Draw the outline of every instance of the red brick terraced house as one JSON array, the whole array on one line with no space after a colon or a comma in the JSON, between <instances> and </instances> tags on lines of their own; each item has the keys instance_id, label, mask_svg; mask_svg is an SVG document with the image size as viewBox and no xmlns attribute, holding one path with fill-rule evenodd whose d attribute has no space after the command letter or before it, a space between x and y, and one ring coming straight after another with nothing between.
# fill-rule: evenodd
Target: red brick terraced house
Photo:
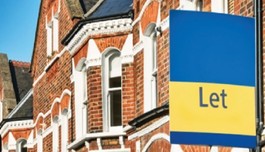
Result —
<instances>
[{"instance_id":1,"label":"red brick terraced house","mask_svg":"<svg viewBox=\"0 0 265 152\"><path fill-rule=\"evenodd\" d=\"M80 152L88 151L93 152L196 152L246 152L250 149L228 147L179 145L171 145L169 135L169 13L169 9L202 11L233 14L253 17L253 0L41 0L39 15L31 66L31 72L33 79L32 88L33 100L33 115L29 123L16 127L24 130L15 129L17 135L26 133L23 131L28 128L27 137L22 143L18 138L11 138L11 128L1 126L0 132L9 131L8 138L2 133L2 151L57 152L75 151Z\"/></svg>"}]
</instances>

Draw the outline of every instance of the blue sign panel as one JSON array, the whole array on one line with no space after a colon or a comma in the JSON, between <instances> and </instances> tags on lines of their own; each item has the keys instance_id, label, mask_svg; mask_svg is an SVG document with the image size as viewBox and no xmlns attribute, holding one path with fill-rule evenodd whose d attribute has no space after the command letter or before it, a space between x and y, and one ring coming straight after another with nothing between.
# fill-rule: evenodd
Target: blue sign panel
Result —
<instances>
[{"instance_id":1,"label":"blue sign panel","mask_svg":"<svg viewBox=\"0 0 265 152\"><path fill-rule=\"evenodd\" d=\"M170 108L170 131L171 143L177 144L215 145L252 148L256 147L255 104L255 88L256 84L255 77L255 32L254 19L245 17L213 13L185 11L170 11L170 86L169 92Z\"/></svg>"}]
</instances>

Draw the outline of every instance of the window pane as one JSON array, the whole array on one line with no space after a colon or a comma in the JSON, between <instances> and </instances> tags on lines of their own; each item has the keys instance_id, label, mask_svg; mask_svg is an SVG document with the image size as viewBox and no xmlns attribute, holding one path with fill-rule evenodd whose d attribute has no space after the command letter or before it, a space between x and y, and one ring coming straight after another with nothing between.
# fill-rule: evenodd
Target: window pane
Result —
<instances>
[{"instance_id":1,"label":"window pane","mask_svg":"<svg viewBox=\"0 0 265 152\"><path fill-rule=\"evenodd\" d=\"M118 91L111 91L110 94L110 118L111 126L121 126L121 90L116 90Z\"/></svg>"},{"instance_id":2,"label":"window pane","mask_svg":"<svg viewBox=\"0 0 265 152\"><path fill-rule=\"evenodd\" d=\"M108 65L110 66L109 68L110 76L108 77L116 77L121 75L121 59L118 54L115 54L111 56L109 60L110 64Z\"/></svg>"},{"instance_id":3,"label":"window pane","mask_svg":"<svg viewBox=\"0 0 265 152\"><path fill-rule=\"evenodd\" d=\"M115 78L110 78L109 81L109 86L110 88L121 87L121 77L113 77Z\"/></svg>"}]
</instances>

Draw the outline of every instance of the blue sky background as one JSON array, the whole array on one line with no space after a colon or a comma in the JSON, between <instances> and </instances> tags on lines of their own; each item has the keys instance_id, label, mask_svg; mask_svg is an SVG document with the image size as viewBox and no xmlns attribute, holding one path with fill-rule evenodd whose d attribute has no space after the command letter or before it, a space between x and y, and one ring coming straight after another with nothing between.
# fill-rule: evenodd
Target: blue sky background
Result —
<instances>
[{"instance_id":1,"label":"blue sky background","mask_svg":"<svg viewBox=\"0 0 265 152\"><path fill-rule=\"evenodd\" d=\"M0 20L1 18L0 25L0 52L8 55L9 60L14 60L25 61L30 62L32 54L35 36L36 27L38 15L40 0L0 0Z\"/></svg>"}]
</instances>

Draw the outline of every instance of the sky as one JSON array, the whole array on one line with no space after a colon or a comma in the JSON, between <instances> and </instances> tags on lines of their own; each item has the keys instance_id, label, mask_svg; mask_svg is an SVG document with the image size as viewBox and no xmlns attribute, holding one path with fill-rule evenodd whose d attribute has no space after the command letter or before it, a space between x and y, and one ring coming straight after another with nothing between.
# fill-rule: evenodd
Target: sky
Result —
<instances>
[{"instance_id":1,"label":"sky","mask_svg":"<svg viewBox=\"0 0 265 152\"><path fill-rule=\"evenodd\" d=\"M31 61L32 54L35 37L35 34L37 22L40 0L0 0L0 53L4 53L8 55L9 60L15 60L27 62Z\"/></svg>"}]
</instances>

